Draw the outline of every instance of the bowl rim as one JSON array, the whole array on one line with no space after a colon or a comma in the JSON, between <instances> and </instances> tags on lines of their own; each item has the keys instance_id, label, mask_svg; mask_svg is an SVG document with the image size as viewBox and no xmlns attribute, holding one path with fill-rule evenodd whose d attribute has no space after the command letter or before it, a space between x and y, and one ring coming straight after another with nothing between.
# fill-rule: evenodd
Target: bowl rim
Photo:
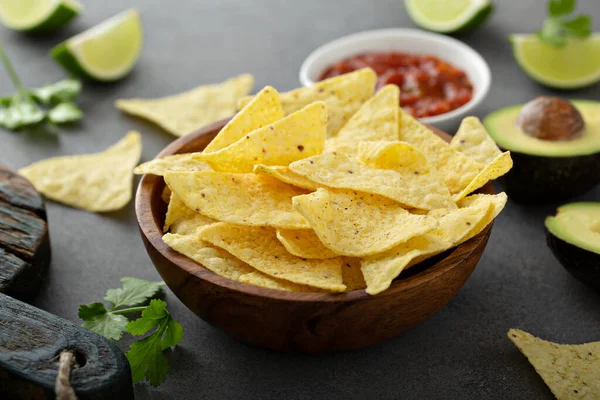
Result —
<instances>
[{"instance_id":1,"label":"bowl rim","mask_svg":"<svg viewBox=\"0 0 600 400\"><path fill-rule=\"evenodd\" d=\"M175 251L165 244L162 239L163 233L162 227L158 222L152 206L152 195L159 190L155 187L160 186L160 193L165 184L162 176L144 174L140 180L135 197L135 210L140 232L144 236L146 246L151 246L163 257L188 274L207 281L218 286L247 295L268 298L272 300L300 302L314 302L337 303L358 301L397 295L400 292L412 289L426 284L431 280L436 279L458 267L468 258L479 252L479 257L483 253L493 226L494 220L477 235L467 241L444 252L447 256L416 274L407 277L394 280L388 289L375 295L367 294L364 289L338 293L290 292L262 287L240 282L218 275L186 256ZM199 129L172 142L159 153L155 158L161 158L178 153L181 149L199 139L219 131L231 118L226 118ZM470 251L465 252L451 263L443 263L444 260L470 246ZM488 182L482 189L486 193L491 194L495 193L492 183ZM438 134L448 141L451 137L446 133L433 129ZM446 264L439 268L434 268L440 264Z\"/></svg>"},{"instance_id":2,"label":"bowl rim","mask_svg":"<svg viewBox=\"0 0 600 400\"><path fill-rule=\"evenodd\" d=\"M311 86L316 83L309 76L309 71L312 65L322 57L337 48L356 42L383 37L394 37L401 41L411 37L419 37L438 42L446 46L457 48L468 54L477 69L481 72L482 80L476 86L471 77L470 78L475 87L474 94L470 101L460 107L445 113L435 116L420 118L421 122L434 125L464 115L480 104L487 95L491 87L492 79L490 67L483 57L475 49L461 41L451 37L436 33L410 28L388 28L362 31L343 36L328 42L318 47L307 56L300 67L299 74L300 83L305 87ZM340 60L352 55L351 54L340 57Z\"/></svg>"}]
</instances>

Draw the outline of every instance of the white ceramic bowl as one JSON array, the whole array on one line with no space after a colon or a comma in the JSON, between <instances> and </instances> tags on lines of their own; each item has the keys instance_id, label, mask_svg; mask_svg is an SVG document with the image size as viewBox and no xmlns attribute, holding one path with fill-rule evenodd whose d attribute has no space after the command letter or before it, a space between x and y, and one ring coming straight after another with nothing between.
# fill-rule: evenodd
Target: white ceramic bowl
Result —
<instances>
[{"instance_id":1,"label":"white ceramic bowl","mask_svg":"<svg viewBox=\"0 0 600 400\"><path fill-rule=\"evenodd\" d=\"M299 78L302 85L310 86L317 82L319 77L324 70L336 62L357 54L370 51L397 51L411 53L418 53L434 55L465 71L472 83L474 88L472 100L459 108L437 116L421 118L422 122L432 125L451 134L455 132L462 118L471 115L472 109L476 107L488 93L491 83L491 75L489 67L485 60L474 49L455 39L442 35L414 29L384 29L357 33L343 37L328 43L318 48L306 58L301 67Z\"/></svg>"}]
</instances>

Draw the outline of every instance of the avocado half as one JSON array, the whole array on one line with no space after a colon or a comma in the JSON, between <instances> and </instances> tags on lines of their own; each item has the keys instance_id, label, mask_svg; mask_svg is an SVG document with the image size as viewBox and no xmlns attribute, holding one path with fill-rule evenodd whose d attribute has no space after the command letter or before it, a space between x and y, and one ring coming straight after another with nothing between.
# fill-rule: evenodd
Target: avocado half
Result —
<instances>
[{"instance_id":1,"label":"avocado half","mask_svg":"<svg viewBox=\"0 0 600 400\"><path fill-rule=\"evenodd\" d=\"M548 217L545 222L547 237L547 242L556 257L571 274L582 282L600 291L600 203L588 202L566 204L558 208L556 216Z\"/></svg>"},{"instance_id":2,"label":"avocado half","mask_svg":"<svg viewBox=\"0 0 600 400\"><path fill-rule=\"evenodd\" d=\"M510 106L491 113L484 120L484 124L490 135L501 149L510 151L513 162L513 169L500 179L511 199L517 202L530 204L555 202L565 200L583 193L600 183L600 102L580 100L571 101L581 114L585 122L585 130L580 137L572 140L552 141L538 139L525 134L517 125L516 121L523 105Z\"/></svg>"}]
</instances>

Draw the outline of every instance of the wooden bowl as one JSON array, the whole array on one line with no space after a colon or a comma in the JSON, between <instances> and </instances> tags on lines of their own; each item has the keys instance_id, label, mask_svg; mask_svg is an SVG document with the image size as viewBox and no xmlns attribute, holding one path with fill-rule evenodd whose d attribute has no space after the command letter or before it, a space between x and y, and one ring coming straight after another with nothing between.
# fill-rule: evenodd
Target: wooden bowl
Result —
<instances>
[{"instance_id":1,"label":"wooden bowl","mask_svg":"<svg viewBox=\"0 0 600 400\"><path fill-rule=\"evenodd\" d=\"M239 340L263 347L280 351L324 352L362 348L388 340L420 324L448 303L470 276L482 254L491 232L491 224L479 234L463 244L408 270L392 283L388 290L373 296L361 290L338 294L318 293L297 293L274 290L237 282L217 275L183 255L169 248L161 239L166 207L160 197L165 185L162 177L146 174L141 180L136 197L136 212L144 244L151 259L165 282L184 304L202 319ZM174 154L201 151L214 137L227 121L223 120L173 142L159 154L158 158ZM493 186L489 183L480 191L493 194ZM439 136L449 141L451 136L436 130Z\"/></svg>"}]
</instances>

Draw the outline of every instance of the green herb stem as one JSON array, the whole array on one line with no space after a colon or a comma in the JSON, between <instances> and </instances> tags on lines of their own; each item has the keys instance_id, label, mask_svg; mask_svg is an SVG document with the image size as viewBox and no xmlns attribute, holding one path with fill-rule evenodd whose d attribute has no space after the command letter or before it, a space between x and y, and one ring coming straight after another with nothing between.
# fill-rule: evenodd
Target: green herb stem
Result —
<instances>
[{"instance_id":1,"label":"green herb stem","mask_svg":"<svg viewBox=\"0 0 600 400\"><path fill-rule=\"evenodd\" d=\"M26 99L29 97L21 81L11 63L1 43L0 44L0 58L13 84L21 96Z\"/></svg>"},{"instance_id":2,"label":"green herb stem","mask_svg":"<svg viewBox=\"0 0 600 400\"><path fill-rule=\"evenodd\" d=\"M141 312L147 308L147 306L141 306L137 307L133 307L122 309L112 311L114 310L109 311L113 314L119 315L131 313L136 312Z\"/></svg>"}]
</instances>

